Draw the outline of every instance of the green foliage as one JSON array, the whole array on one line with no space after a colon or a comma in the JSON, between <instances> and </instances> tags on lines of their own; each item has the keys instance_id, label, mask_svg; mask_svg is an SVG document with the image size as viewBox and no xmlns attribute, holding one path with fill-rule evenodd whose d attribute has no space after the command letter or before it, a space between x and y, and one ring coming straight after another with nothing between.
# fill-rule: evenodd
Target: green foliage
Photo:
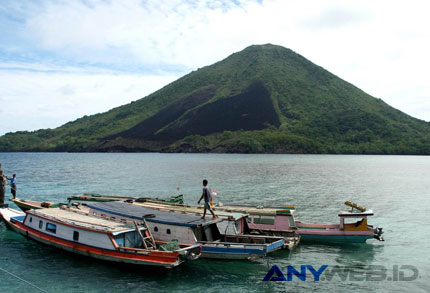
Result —
<instances>
[{"instance_id":1,"label":"green foliage","mask_svg":"<svg viewBox=\"0 0 430 293\"><path fill-rule=\"evenodd\" d=\"M185 149L192 152L220 152L243 153L303 153L303 149L307 153L319 153L323 150L321 144L313 140L292 134L285 134L276 129L269 129L253 131L227 131L203 137L197 135L189 136L179 141L171 146L170 151L181 151Z\"/></svg>"}]
</instances>

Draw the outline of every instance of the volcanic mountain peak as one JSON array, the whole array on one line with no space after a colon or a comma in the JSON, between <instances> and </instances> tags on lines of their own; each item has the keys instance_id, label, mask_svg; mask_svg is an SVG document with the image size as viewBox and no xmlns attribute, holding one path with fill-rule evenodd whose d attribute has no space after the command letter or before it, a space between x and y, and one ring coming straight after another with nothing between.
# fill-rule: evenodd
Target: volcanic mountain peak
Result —
<instances>
[{"instance_id":1,"label":"volcanic mountain peak","mask_svg":"<svg viewBox=\"0 0 430 293\"><path fill-rule=\"evenodd\" d=\"M236 152L303 153L357 153L430 154L430 127L427 123L409 116L391 107L379 99L374 98L289 49L270 44L250 46L212 65L201 68L186 75L146 97L104 113L81 118L53 130L42 130L30 133L20 132L7 134L0 138L0 151L149 151Z\"/></svg>"}]
</instances>

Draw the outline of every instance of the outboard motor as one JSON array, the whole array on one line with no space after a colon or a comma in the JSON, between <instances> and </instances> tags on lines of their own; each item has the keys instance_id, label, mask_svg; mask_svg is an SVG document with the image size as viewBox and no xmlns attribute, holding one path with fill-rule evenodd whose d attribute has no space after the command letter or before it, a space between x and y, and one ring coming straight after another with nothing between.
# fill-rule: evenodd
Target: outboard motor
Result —
<instances>
[{"instance_id":1,"label":"outboard motor","mask_svg":"<svg viewBox=\"0 0 430 293\"><path fill-rule=\"evenodd\" d=\"M380 227L378 227L373 230L374 232L374 238L375 238L380 241L384 241L384 238L382 236L383 232L382 229L384 228Z\"/></svg>"}]
</instances>

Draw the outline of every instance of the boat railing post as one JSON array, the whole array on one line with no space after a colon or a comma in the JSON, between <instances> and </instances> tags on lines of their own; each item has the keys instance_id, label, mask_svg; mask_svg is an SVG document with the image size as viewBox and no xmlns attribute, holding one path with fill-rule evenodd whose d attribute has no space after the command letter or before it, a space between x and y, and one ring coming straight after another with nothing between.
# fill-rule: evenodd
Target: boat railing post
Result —
<instances>
[{"instance_id":1,"label":"boat railing post","mask_svg":"<svg viewBox=\"0 0 430 293\"><path fill-rule=\"evenodd\" d=\"M6 181L3 175L3 172L2 167L0 162L0 208L7 208L8 206L8 204L5 205L4 203L5 195L5 189Z\"/></svg>"}]
</instances>

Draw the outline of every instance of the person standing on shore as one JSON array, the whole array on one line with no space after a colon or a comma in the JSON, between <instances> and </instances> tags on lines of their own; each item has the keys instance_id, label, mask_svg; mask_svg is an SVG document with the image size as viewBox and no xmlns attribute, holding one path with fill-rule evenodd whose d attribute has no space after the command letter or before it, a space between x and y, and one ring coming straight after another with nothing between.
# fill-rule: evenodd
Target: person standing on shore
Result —
<instances>
[{"instance_id":1,"label":"person standing on shore","mask_svg":"<svg viewBox=\"0 0 430 293\"><path fill-rule=\"evenodd\" d=\"M201 201L203 198L205 202L204 205L204 212L202 218L203 219L204 219L206 215L206 211L209 210L211 213L213 217L213 219L218 218L212 209L212 208L210 204L212 197L211 192L208 186L208 182L205 178L203 181L203 192L198 202L199 205Z\"/></svg>"},{"instance_id":2,"label":"person standing on shore","mask_svg":"<svg viewBox=\"0 0 430 293\"><path fill-rule=\"evenodd\" d=\"M17 184L16 177L16 173L15 175L14 173L12 178L6 177L9 181L10 180L11 191L12 194L14 199L16 198Z\"/></svg>"}]
</instances>

